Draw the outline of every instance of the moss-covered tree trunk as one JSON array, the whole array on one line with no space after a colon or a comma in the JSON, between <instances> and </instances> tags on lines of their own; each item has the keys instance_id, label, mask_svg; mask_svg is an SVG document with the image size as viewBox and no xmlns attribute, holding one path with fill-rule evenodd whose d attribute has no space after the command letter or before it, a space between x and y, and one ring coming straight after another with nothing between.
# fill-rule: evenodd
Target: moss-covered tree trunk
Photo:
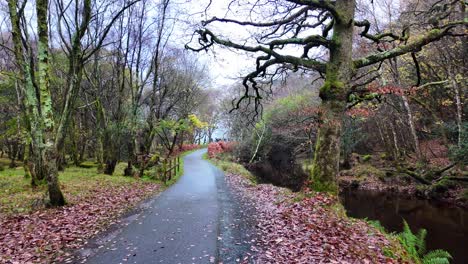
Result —
<instances>
[{"instance_id":1,"label":"moss-covered tree trunk","mask_svg":"<svg viewBox=\"0 0 468 264\"><path fill-rule=\"evenodd\" d=\"M79 166L80 164L78 150L78 145L76 135L76 128L75 123L72 119L71 121L69 135L69 137L71 145L71 155L73 162L75 166Z\"/></svg>"},{"instance_id":2,"label":"moss-covered tree trunk","mask_svg":"<svg viewBox=\"0 0 468 264\"><path fill-rule=\"evenodd\" d=\"M330 49L330 58L326 68L326 77L324 85L320 90L320 96L322 100L322 118L316 142L312 173L312 187L317 190L335 192L339 191L336 177L339 171L340 147L341 126L346 106L346 95L349 88L349 84L354 70L352 56L353 22L355 6L355 0L342 0L336 2L335 7L339 16L334 21L332 42Z\"/></svg>"},{"instance_id":3,"label":"moss-covered tree trunk","mask_svg":"<svg viewBox=\"0 0 468 264\"><path fill-rule=\"evenodd\" d=\"M50 204L54 206L60 206L65 204L65 200L60 188L58 181L58 174L55 160L57 151L54 142L54 120L49 81L48 27L47 14L48 4L48 0L37 0L36 3L38 38L37 45L37 59L38 63L37 76L35 78L35 70L30 63L31 59L31 48L23 46L21 35L20 17L17 11L17 1L13 0L8 2L10 20L12 27L12 36L15 58L18 65L22 70L25 110L29 123L29 130L31 138L31 148L34 158L35 171L37 175L45 175L47 182L50 201Z\"/></svg>"},{"instance_id":4,"label":"moss-covered tree trunk","mask_svg":"<svg viewBox=\"0 0 468 264\"><path fill-rule=\"evenodd\" d=\"M84 62L82 46L81 42L88 28L91 18L91 0L83 0L83 7L81 11L81 22L73 34L71 41L71 49L68 55L68 63L67 84L65 98L60 119L57 126L56 133L55 147L57 148L59 153L64 149L64 144L72 113L74 110L75 106L81 86L83 75Z\"/></svg>"},{"instance_id":5,"label":"moss-covered tree trunk","mask_svg":"<svg viewBox=\"0 0 468 264\"><path fill-rule=\"evenodd\" d=\"M38 80L40 103L41 115L44 137L43 165L47 181L49 196L51 205L56 206L61 206L65 204L65 200L59 186L57 165L56 161L58 153L54 143L54 121L52 101L49 79L50 75L49 65L48 42L48 11L48 0L36 0L36 6L38 29Z\"/></svg>"},{"instance_id":6,"label":"moss-covered tree trunk","mask_svg":"<svg viewBox=\"0 0 468 264\"><path fill-rule=\"evenodd\" d=\"M102 106L99 100L97 100L96 107L97 107L96 136L97 145L96 148L96 160L98 164L98 173L102 173L104 170L104 140L103 129L102 125L104 121L103 120L103 111Z\"/></svg>"}]
</instances>

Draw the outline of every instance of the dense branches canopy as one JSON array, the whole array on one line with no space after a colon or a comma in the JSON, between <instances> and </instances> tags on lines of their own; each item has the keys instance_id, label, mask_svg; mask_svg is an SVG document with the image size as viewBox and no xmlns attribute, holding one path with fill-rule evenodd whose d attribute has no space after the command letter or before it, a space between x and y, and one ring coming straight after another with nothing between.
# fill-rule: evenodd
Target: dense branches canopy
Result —
<instances>
[{"instance_id":1,"label":"dense branches canopy","mask_svg":"<svg viewBox=\"0 0 468 264\"><path fill-rule=\"evenodd\" d=\"M222 17L215 16L202 22L203 28L196 31L192 42L187 44L188 49L199 51L210 49L215 45L256 53L256 70L245 76L243 83L246 91L240 99L254 99L257 104L261 98L262 83L270 80L284 69L297 70L313 70L325 75L329 55L339 43L339 39L333 39L333 26L338 22L354 24L356 34L363 39L360 43L366 43L368 52L356 54L360 56L353 56L353 65L355 69L364 68L404 54L419 51L426 45L447 36L456 36L463 35L463 27L466 23L463 14L465 4L461 1L436 1L425 3L414 3L404 4L400 6L402 18L398 26L393 26L382 31L370 22L371 18L361 17L358 11L352 21L343 21L335 1L289 1L231 1L227 13ZM252 33L250 38L237 40L218 34L215 30L219 24L230 24L240 27L244 27ZM377 5L379 1L368 3L361 1L356 9L364 9L366 5ZM422 20L416 24L412 21L405 21L404 17L416 16ZM238 101L235 107L241 106Z\"/></svg>"}]
</instances>

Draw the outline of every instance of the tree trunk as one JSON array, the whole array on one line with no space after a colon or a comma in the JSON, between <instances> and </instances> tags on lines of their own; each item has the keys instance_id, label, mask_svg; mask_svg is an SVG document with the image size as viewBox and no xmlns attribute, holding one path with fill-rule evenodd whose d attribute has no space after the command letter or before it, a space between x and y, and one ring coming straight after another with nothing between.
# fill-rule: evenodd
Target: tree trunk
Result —
<instances>
[{"instance_id":1,"label":"tree trunk","mask_svg":"<svg viewBox=\"0 0 468 264\"><path fill-rule=\"evenodd\" d=\"M47 181L50 203L53 206L60 206L65 205L65 199L62 193L59 185L57 164L56 149L50 148L45 152L44 163L44 169L46 173L46 177Z\"/></svg>"},{"instance_id":2,"label":"tree trunk","mask_svg":"<svg viewBox=\"0 0 468 264\"><path fill-rule=\"evenodd\" d=\"M24 83L22 86L24 90L24 102L26 113L30 126L30 133L32 142L31 149L34 155L34 169L40 175L45 175L47 180L50 203L53 206L60 206L65 204L65 200L59 186L57 169L55 158L57 152L54 142L54 121L49 81L50 72L49 71L48 38L48 22L47 20L48 0L37 0L36 5L38 38L37 43L37 57L38 65L36 82L34 82L35 70L30 63L32 54L31 48L23 45L21 38L20 18L17 9L17 1L8 1L9 13L12 29L12 36L15 58L22 71Z\"/></svg>"},{"instance_id":3,"label":"tree trunk","mask_svg":"<svg viewBox=\"0 0 468 264\"><path fill-rule=\"evenodd\" d=\"M423 161L424 156L423 158L420 148L419 139L417 135L414 119L412 110L411 109L408 98L404 93L401 97L403 102L403 105L407 114L407 121L409 125L414 148L418 161ZM398 67L398 58L393 58L390 62L391 66L393 69L393 78L395 83L400 87L402 87L402 82L400 74L400 71Z\"/></svg>"},{"instance_id":4,"label":"tree trunk","mask_svg":"<svg viewBox=\"0 0 468 264\"><path fill-rule=\"evenodd\" d=\"M86 137L85 139L84 136L83 136L81 144L79 153L79 157L78 159L80 163L84 162L85 161L85 157L87 145Z\"/></svg>"},{"instance_id":5,"label":"tree trunk","mask_svg":"<svg viewBox=\"0 0 468 264\"><path fill-rule=\"evenodd\" d=\"M75 123L73 120L71 123L71 127L69 131L69 134L71 146L71 155L73 162L75 166L79 166L80 164L78 152L77 140L76 135L76 128Z\"/></svg>"},{"instance_id":6,"label":"tree trunk","mask_svg":"<svg viewBox=\"0 0 468 264\"><path fill-rule=\"evenodd\" d=\"M334 193L338 192L337 178L336 178L339 171L340 151L341 119L340 115L331 111L330 116L326 117L322 124L320 126L316 140L312 172L312 180L313 188L318 191L328 191Z\"/></svg>"},{"instance_id":7,"label":"tree trunk","mask_svg":"<svg viewBox=\"0 0 468 264\"><path fill-rule=\"evenodd\" d=\"M396 133L395 128L392 122L390 122L390 126L393 137L394 151L395 162L396 160L397 162L400 158L400 150L398 144L398 138Z\"/></svg>"},{"instance_id":8,"label":"tree trunk","mask_svg":"<svg viewBox=\"0 0 468 264\"><path fill-rule=\"evenodd\" d=\"M324 85L320 89L320 96L322 100L323 119L318 133L315 150L312 173L312 187L317 190L322 191L328 191L334 193L338 193L337 175L339 171L340 149L341 125L345 110L347 93L353 73L352 51L353 29L353 21L355 6L355 0L344 0L340 1L336 1L335 7L340 17L334 21L332 43L330 49L330 58L326 68L326 77Z\"/></svg>"},{"instance_id":9,"label":"tree trunk","mask_svg":"<svg viewBox=\"0 0 468 264\"><path fill-rule=\"evenodd\" d=\"M460 96L461 89L459 89L459 85L458 85L454 71L449 67L448 71L449 73L449 77L451 81L452 85L452 89L453 89L455 94L456 108L456 114L458 133L458 137L457 144L459 148L461 148L462 140L463 126L462 122L463 108L462 104L461 95Z\"/></svg>"},{"instance_id":10,"label":"tree trunk","mask_svg":"<svg viewBox=\"0 0 468 264\"><path fill-rule=\"evenodd\" d=\"M98 165L97 169L98 173L102 173L104 170L104 156L103 151L104 153L103 146L103 141L102 136L98 134L97 140L96 153L96 158Z\"/></svg>"},{"instance_id":11,"label":"tree trunk","mask_svg":"<svg viewBox=\"0 0 468 264\"><path fill-rule=\"evenodd\" d=\"M416 154L419 161L422 161L424 157L422 155L420 148L419 141L416 130L414 122L413 114L409 104L408 99L406 95L402 95L402 99L405 109L407 113L408 121L410 128L411 134L412 136Z\"/></svg>"},{"instance_id":12,"label":"tree trunk","mask_svg":"<svg viewBox=\"0 0 468 264\"><path fill-rule=\"evenodd\" d=\"M32 176L28 166L29 160L29 144L27 143L26 142L25 147L23 159L24 178L30 178ZM32 185L34 185L34 182L32 182Z\"/></svg>"},{"instance_id":13,"label":"tree trunk","mask_svg":"<svg viewBox=\"0 0 468 264\"><path fill-rule=\"evenodd\" d=\"M136 159L135 151L134 138L133 132L132 134L131 132L127 145L128 152L129 158L128 156L127 166L125 170L124 171L124 176L132 176L133 174L133 164Z\"/></svg>"},{"instance_id":14,"label":"tree trunk","mask_svg":"<svg viewBox=\"0 0 468 264\"><path fill-rule=\"evenodd\" d=\"M50 203L53 206L61 206L65 205L65 199L60 189L58 178L58 173L56 160L58 151L54 143L54 121L52 101L49 79L50 75L48 48L48 16L47 12L48 8L48 0L37 0L36 5L38 32L38 77L40 103L44 132L44 157L42 160L47 181Z\"/></svg>"},{"instance_id":15,"label":"tree trunk","mask_svg":"<svg viewBox=\"0 0 468 264\"><path fill-rule=\"evenodd\" d=\"M111 175L114 173L117 163L117 161L113 159L110 159L106 161L106 164L104 170L104 174Z\"/></svg>"},{"instance_id":16,"label":"tree trunk","mask_svg":"<svg viewBox=\"0 0 468 264\"><path fill-rule=\"evenodd\" d=\"M104 137L103 145L104 149L104 150L103 154L105 163L104 170L104 174L111 175L114 173L116 165L119 159L119 157L118 159L119 153L118 153L120 149L118 145L118 142L113 142L116 140L110 135L113 131L106 131Z\"/></svg>"}]
</instances>

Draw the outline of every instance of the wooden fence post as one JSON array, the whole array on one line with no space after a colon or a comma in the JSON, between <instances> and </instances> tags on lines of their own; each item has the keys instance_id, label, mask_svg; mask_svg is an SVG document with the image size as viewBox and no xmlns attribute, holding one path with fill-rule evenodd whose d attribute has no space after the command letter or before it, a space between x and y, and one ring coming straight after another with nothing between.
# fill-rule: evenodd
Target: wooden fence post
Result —
<instances>
[{"instance_id":1,"label":"wooden fence post","mask_svg":"<svg viewBox=\"0 0 468 264\"><path fill-rule=\"evenodd\" d=\"M172 176L172 168L173 170L172 165L172 159L173 158L169 159L169 182L171 180Z\"/></svg>"},{"instance_id":2,"label":"wooden fence post","mask_svg":"<svg viewBox=\"0 0 468 264\"><path fill-rule=\"evenodd\" d=\"M167 162L165 159L163 162L163 177L165 185L167 181L167 174L166 176L167 172Z\"/></svg>"},{"instance_id":3,"label":"wooden fence post","mask_svg":"<svg viewBox=\"0 0 468 264\"><path fill-rule=\"evenodd\" d=\"M177 156L177 169L179 173L180 171L180 156Z\"/></svg>"}]
</instances>

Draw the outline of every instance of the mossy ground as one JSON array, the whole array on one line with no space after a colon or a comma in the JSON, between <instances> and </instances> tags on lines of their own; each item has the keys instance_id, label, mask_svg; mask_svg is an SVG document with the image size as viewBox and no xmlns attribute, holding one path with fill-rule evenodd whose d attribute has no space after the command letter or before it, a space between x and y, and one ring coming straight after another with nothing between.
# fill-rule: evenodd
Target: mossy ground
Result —
<instances>
[{"instance_id":1,"label":"mossy ground","mask_svg":"<svg viewBox=\"0 0 468 264\"><path fill-rule=\"evenodd\" d=\"M24 213L29 212L34 209L34 205L45 198L47 186L44 184L31 189L30 178L24 178L24 171L22 167L15 168L5 168L5 170L0 172L0 215L5 214ZM59 177L60 185L67 198L68 201L72 201L71 196L90 196L92 191L100 186L120 186L143 181L151 181L146 178L137 179L132 177L126 177L122 175L126 165L125 163L119 163L113 176L97 173L96 165L85 168L72 166L65 169L65 171L59 173Z\"/></svg>"},{"instance_id":2,"label":"mossy ground","mask_svg":"<svg viewBox=\"0 0 468 264\"><path fill-rule=\"evenodd\" d=\"M167 188L176 182L184 172L184 162L182 158L196 150L184 152L180 156L180 170L171 179L164 184L160 179L154 179L150 177L151 170L141 178L137 178L124 176L124 171L127 165L125 162L121 162L117 165L113 176L97 173L97 164L93 161L86 161L81 163L79 167L73 166L66 167L65 171L59 172L59 180L62 191L64 192L68 201L70 197L77 196L85 196L90 195L92 191L100 186L120 186L140 182L148 182L160 184L162 188ZM4 170L0 170L0 215L7 215L17 213L26 213L33 210L36 204L40 204L40 201L47 198L46 192L47 188L46 183L35 188L31 187L30 178L25 178L23 167L8 168L9 160L2 157L0 162L3 166Z\"/></svg>"}]
</instances>

